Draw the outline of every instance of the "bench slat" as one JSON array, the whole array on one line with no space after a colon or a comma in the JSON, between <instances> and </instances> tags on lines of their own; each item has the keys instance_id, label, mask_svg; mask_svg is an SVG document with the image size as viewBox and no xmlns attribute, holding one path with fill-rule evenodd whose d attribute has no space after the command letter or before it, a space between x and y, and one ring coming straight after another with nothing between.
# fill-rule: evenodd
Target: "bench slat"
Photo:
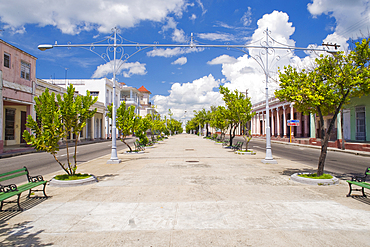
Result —
<instances>
[{"instance_id":1,"label":"bench slat","mask_svg":"<svg viewBox=\"0 0 370 247\"><path fill-rule=\"evenodd\" d=\"M0 174L0 177L6 176L7 175L12 174L23 171L26 171L26 168L22 168L20 169L19 169L8 172Z\"/></svg>"},{"instance_id":2,"label":"bench slat","mask_svg":"<svg viewBox=\"0 0 370 247\"><path fill-rule=\"evenodd\" d=\"M11 179L17 177L24 175L25 175L29 174L25 171L26 172L23 172L12 175L0 178L0 182L3 181Z\"/></svg>"},{"instance_id":3,"label":"bench slat","mask_svg":"<svg viewBox=\"0 0 370 247\"><path fill-rule=\"evenodd\" d=\"M355 185L369 189L370 189L370 184L365 182L360 182L347 180L348 183L355 184Z\"/></svg>"}]
</instances>

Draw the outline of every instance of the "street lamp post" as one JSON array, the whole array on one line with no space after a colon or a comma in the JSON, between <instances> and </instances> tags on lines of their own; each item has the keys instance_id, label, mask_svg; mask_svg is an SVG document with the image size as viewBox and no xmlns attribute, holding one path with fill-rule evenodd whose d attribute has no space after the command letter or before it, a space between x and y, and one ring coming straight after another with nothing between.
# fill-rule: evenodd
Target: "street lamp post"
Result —
<instances>
[{"instance_id":1,"label":"street lamp post","mask_svg":"<svg viewBox=\"0 0 370 247\"><path fill-rule=\"evenodd\" d=\"M112 142L111 157L107 162L107 164L117 164L121 162L117 155L116 136L116 63L117 41L117 33L118 29L114 27L113 31L114 33L113 40L113 94L113 99L112 122ZM54 45L48 45L50 44L43 45L39 45L38 48L42 51L56 47L77 47L81 48L90 47L89 51L92 51L97 54L96 52L91 49L91 47L97 46L96 45L91 44L85 45L82 44L78 45L67 44L69 45L57 45L57 41ZM107 54L104 55L109 58L109 53L108 55L109 50L112 46L111 44L99 44L98 46L101 47L107 47ZM100 56L105 60L101 54ZM123 56L121 56L120 60L121 62L121 60Z\"/></svg>"},{"instance_id":2,"label":"street lamp post","mask_svg":"<svg viewBox=\"0 0 370 247\"><path fill-rule=\"evenodd\" d=\"M248 45L244 44L240 45L233 45L229 44L223 45L210 45L198 44L194 42L192 33L190 44L157 44L159 43L151 44L142 44L133 42L131 43L117 44L117 28L114 28L114 40L113 49L114 53L113 72L113 88L114 100L115 98L115 87L116 65L116 49L124 47L134 47L138 50L131 55L127 55L125 60L123 62L140 51L150 48L165 47L200 48L225 48L229 49L231 48L236 49L248 55L256 61L261 66L264 71L266 80L266 154L265 159L261 162L268 163L277 163L272 157L269 115L268 84L269 73L268 62L269 52L278 49L292 50L328 52L332 54L331 50L319 48L304 48L284 45L280 46L269 46L269 38L268 29L265 30L266 36L265 45ZM82 48L89 47L91 51L97 54L92 48L99 47L107 47L111 48L112 44L102 44L98 43L74 45L69 44L67 45L58 45L57 43L53 45L47 44L40 45L37 47L41 50L50 49L56 47L78 47ZM107 163L118 163L121 161L117 158L116 141L116 132L112 137L112 153L111 158ZM245 49L262 49L262 51L266 52L266 63L263 62L262 56L257 56L258 59L250 55ZM115 99L113 102L113 111L112 118L113 116L112 131L116 131L115 121L116 113ZM121 61L123 54L122 52L120 60ZM335 44L336 49L338 45ZM200 131L200 125L199 127L199 133ZM100 56L104 59L102 55Z\"/></svg>"}]
</instances>

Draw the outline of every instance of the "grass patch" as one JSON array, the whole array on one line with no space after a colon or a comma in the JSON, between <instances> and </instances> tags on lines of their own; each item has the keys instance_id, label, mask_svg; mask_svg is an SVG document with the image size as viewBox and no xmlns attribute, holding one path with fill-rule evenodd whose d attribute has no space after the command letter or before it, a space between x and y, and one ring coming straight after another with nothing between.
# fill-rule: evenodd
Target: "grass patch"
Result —
<instances>
[{"instance_id":1,"label":"grass patch","mask_svg":"<svg viewBox=\"0 0 370 247\"><path fill-rule=\"evenodd\" d=\"M69 174L59 175L55 176L55 179L58 180L65 180L63 181L84 179L92 176L88 174L83 174L79 173L72 176L67 175Z\"/></svg>"},{"instance_id":2,"label":"grass patch","mask_svg":"<svg viewBox=\"0 0 370 247\"><path fill-rule=\"evenodd\" d=\"M323 174L323 175L318 177L317 174L318 173L315 173L311 174L299 174L298 176L307 178L316 179L329 179L333 178L333 176L329 174Z\"/></svg>"}]
</instances>

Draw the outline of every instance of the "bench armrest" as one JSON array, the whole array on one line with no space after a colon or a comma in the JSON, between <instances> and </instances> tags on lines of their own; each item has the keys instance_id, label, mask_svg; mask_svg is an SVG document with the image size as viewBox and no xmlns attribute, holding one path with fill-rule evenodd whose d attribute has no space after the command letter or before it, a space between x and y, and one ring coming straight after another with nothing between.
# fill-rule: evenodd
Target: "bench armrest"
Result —
<instances>
[{"instance_id":1,"label":"bench armrest","mask_svg":"<svg viewBox=\"0 0 370 247\"><path fill-rule=\"evenodd\" d=\"M364 182L365 182L366 176L353 176L351 180L351 181Z\"/></svg>"},{"instance_id":2,"label":"bench armrest","mask_svg":"<svg viewBox=\"0 0 370 247\"><path fill-rule=\"evenodd\" d=\"M43 177L40 175L36 176L29 176L29 181L32 182L37 182L44 181Z\"/></svg>"},{"instance_id":3,"label":"bench armrest","mask_svg":"<svg viewBox=\"0 0 370 247\"><path fill-rule=\"evenodd\" d=\"M14 184L9 184L11 185L0 186L0 192L4 192L5 193L9 192L16 191L18 190L16 185Z\"/></svg>"}]
</instances>

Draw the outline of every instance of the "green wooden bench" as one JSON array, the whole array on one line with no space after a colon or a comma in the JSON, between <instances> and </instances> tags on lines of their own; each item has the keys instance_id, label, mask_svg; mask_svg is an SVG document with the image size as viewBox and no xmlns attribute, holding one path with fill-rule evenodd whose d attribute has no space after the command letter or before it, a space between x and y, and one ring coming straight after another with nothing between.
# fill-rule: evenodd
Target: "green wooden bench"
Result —
<instances>
[{"instance_id":1,"label":"green wooden bench","mask_svg":"<svg viewBox=\"0 0 370 247\"><path fill-rule=\"evenodd\" d=\"M349 194L346 196L350 198L352 190L353 191L362 191L362 194L365 198L366 196L364 192L364 189L370 189L370 183L367 183L366 180L367 175L370 175L370 168L369 166L366 170L364 175L360 176L353 176L351 180L347 180L348 183L350 188ZM356 189L352 188L352 186L353 184L358 186L363 188L360 189Z\"/></svg>"},{"instance_id":2,"label":"green wooden bench","mask_svg":"<svg viewBox=\"0 0 370 247\"><path fill-rule=\"evenodd\" d=\"M235 151L241 150L243 143L244 142L237 142L237 144L231 146L231 148Z\"/></svg>"},{"instance_id":3,"label":"green wooden bench","mask_svg":"<svg viewBox=\"0 0 370 247\"><path fill-rule=\"evenodd\" d=\"M140 143L137 139L134 143L135 149L137 151L144 151L145 150L145 146L141 144Z\"/></svg>"},{"instance_id":4,"label":"green wooden bench","mask_svg":"<svg viewBox=\"0 0 370 247\"><path fill-rule=\"evenodd\" d=\"M32 192L39 191L43 191L44 197L47 198L45 191L47 181L44 181L42 176L38 175L39 176L30 176L28 171L26 167L8 172L0 174L0 200L1 202L0 209L1 212L4 204L5 203L17 203L18 207L18 210L22 211L23 210L20 206L20 199L21 193L25 191L29 191L27 198L30 198ZM18 186L14 184L4 185L3 182L4 181L10 180L17 177L24 176L24 174L27 178L28 183ZM14 196L18 196L17 201L5 201L5 200ZM40 185L44 185L42 190L32 189Z\"/></svg>"}]
</instances>

